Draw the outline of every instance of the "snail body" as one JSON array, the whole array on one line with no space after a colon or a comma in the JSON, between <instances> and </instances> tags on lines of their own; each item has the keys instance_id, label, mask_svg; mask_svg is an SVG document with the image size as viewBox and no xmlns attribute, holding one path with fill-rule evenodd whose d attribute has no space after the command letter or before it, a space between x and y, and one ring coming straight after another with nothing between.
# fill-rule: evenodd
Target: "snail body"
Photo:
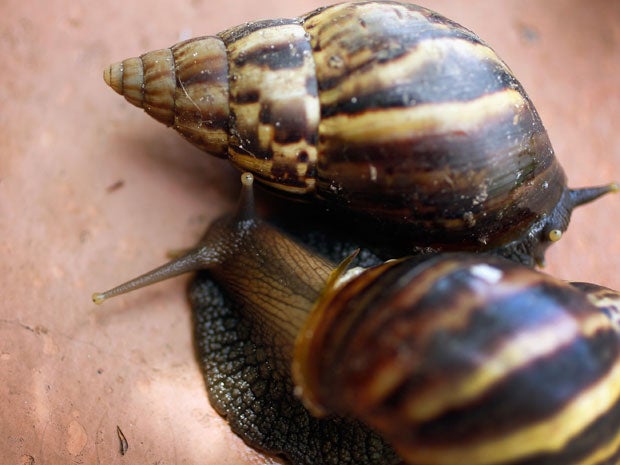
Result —
<instances>
[{"instance_id":1,"label":"snail body","mask_svg":"<svg viewBox=\"0 0 620 465\"><path fill-rule=\"evenodd\" d=\"M244 191L237 215L215 222L195 249L150 273L94 297L96 302L187 271L206 269L210 278L200 274L189 295L197 315L197 338L206 369L218 379L211 399L237 432L253 446L288 457L294 464L394 464L400 460L382 441L358 424L341 418L355 418L378 432L409 465L472 465L615 464L620 462L618 431L620 423L620 293L587 284L571 285L505 259L483 255L448 254L422 261L416 257L392 260L353 274L287 237L253 215L251 205L251 174L243 174ZM294 390L311 412L298 415L299 404L288 404ZM274 392L275 402L252 403L267 392ZM338 415L324 419L314 418L325 414ZM222 286L219 292L210 279Z\"/></svg>"},{"instance_id":2,"label":"snail body","mask_svg":"<svg viewBox=\"0 0 620 465\"><path fill-rule=\"evenodd\" d=\"M254 215L253 207L252 174L243 174L243 195L236 215L222 217L212 224L198 246L170 263L107 292L93 295L96 304L113 296L189 271L207 269L194 280L189 296L194 314L195 339L212 406L226 418L232 430L253 447L275 454L285 455L294 465L392 465L401 461L391 447L361 422L339 418L321 419L314 417L293 394L294 387L290 371L297 333L336 266L328 260L308 250Z\"/></svg>"},{"instance_id":3,"label":"snail body","mask_svg":"<svg viewBox=\"0 0 620 465\"><path fill-rule=\"evenodd\" d=\"M616 188L616 184L593 189L570 189L536 109L506 64L475 33L427 9L406 3L372 2L344 3L318 9L298 18L251 22L210 37L200 37L112 65L103 73L107 83L130 101L207 152L229 159L239 170L252 172L257 180L269 188L298 199L314 198L376 225L368 229L402 240L407 251L492 250L528 265L544 262L544 250L566 230L572 209Z\"/></svg>"}]
</instances>

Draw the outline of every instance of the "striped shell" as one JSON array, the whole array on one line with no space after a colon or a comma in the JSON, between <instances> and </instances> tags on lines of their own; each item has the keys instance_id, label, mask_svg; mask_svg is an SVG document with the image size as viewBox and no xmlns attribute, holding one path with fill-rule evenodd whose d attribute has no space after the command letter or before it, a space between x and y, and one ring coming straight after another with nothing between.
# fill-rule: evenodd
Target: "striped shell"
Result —
<instances>
[{"instance_id":1,"label":"striped shell","mask_svg":"<svg viewBox=\"0 0 620 465\"><path fill-rule=\"evenodd\" d=\"M435 259L418 266L406 260L389 262L366 272L323 300L308 324L298 346L296 375L307 404L315 411L326 411L359 418L381 433L410 465L551 465L585 464L594 465L614 465L620 462L620 337L618 325L620 294L591 284L571 285L507 261L476 256L457 256Z\"/></svg>"},{"instance_id":2,"label":"striped shell","mask_svg":"<svg viewBox=\"0 0 620 465\"><path fill-rule=\"evenodd\" d=\"M262 184L297 197L315 197L362 217L388 225L390 237L403 237L408 247L469 250L509 249L504 254L526 263L543 262L544 249L566 229L572 208L581 202L573 199L539 116L517 79L495 53L471 31L425 8L397 2L338 3L298 18L251 22L210 37L200 37L112 65L104 73L105 82L156 119L172 127L203 150L228 159L241 170L251 172Z\"/></svg>"}]
</instances>

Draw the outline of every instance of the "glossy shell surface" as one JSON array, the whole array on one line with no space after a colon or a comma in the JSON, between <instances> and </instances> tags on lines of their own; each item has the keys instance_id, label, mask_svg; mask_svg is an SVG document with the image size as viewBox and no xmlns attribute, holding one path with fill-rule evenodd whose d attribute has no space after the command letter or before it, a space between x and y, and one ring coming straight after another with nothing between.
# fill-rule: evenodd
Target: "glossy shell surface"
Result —
<instances>
[{"instance_id":1,"label":"glossy shell surface","mask_svg":"<svg viewBox=\"0 0 620 465\"><path fill-rule=\"evenodd\" d=\"M554 210L566 188L565 175L559 165L538 114L523 89L504 62L475 34L450 20L418 6L394 2L343 3L317 10L299 18L259 21L232 28L214 37L197 38L131 60L144 61L144 86L134 61L111 65L106 78L119 93L130 91L128 99L206 150L220 156L227 156L238 169L252 171L259 181L274 189L303 197L314 196L361 216L390 224L418 246L440 249L492 249L540 232L543 220Z\"/></svg>"},{"instance_id":2,"label":"glossy shell surface","mask_svg":"<svg viewBox=\"0 0 620 465\"><path fill-rule=\"evenodd\" d=\"M364 418L369 425L380 431L410 465L444 465L453 464L486 465L510 463L515 465L616 464L620 458L619 436L620 412L620 335L618 331L618 293L593 286L593 290L579 284L601 308L593 305L577 287L507 261L488 257L450 256L431 260L421 265L405 260L375 267L327 297L316 309L323 315L305 329L312 334L300 372L301 386L311 407L316 405L327 411Z\"/></svg>"}]
</instances>

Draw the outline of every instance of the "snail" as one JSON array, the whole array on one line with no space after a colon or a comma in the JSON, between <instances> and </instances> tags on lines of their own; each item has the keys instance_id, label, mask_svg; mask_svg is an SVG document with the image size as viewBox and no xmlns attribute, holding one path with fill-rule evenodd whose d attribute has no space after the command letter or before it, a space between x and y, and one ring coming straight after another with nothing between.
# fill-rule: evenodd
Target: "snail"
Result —
<instances>
[{"instance_id":1,"label":"snail","mask_svg":"<svg viewBox=\"0 0 620 465\"><path fill-rule=\"evenodd\" d=\"M337 265L256 217L253 210L252 174L245 172L238 213L215 221L197 246L164 266L92 298L97 302L188 271L207 269L194 282L189 295L196 315L196 337L213 405L228 419L234 431L255 447L285 456L294 464L393 464L402 461L410 465L522 465L615 464L620 462L620 293L585 283L572 285L501 257L467 253L441 254L429 259L414 257L386 261L362 270L349 267L353 254ZM292 394L299 397L308 410L303 410Z\"/></svg>"},{"instance_id":2,"label":"snail","mask_svg":"<svg viewBox=\"0 0 620 465\"><path fill-rule=\"evenodd\" d=\"M537 111L508 66L474 33L437 13L408 3L371 1L327 6L297 18L250 22L213 36L195 38L110 65L104 72L104 79L115 91L159 121L172 127L196 146L218 157L227 157L239 170L252 172L258 181L272 190L297 199L317 199L331 209L341 209L359 220L372 238L382 238L388 232L393 242L402 243L405 253L460 250L492 251L531 266L544 263L544 250L566 231L573 208L619 188L616 183L594 188L570 189Z\"/></svg>"}]
</instances>

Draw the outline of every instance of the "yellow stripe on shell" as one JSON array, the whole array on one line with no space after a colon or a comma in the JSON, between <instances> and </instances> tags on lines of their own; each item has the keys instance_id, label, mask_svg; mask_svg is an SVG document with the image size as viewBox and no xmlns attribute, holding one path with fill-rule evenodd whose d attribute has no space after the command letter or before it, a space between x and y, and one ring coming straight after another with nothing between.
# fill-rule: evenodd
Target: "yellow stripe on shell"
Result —
<instances>
[{"instance_id":1,"label":"yellow stripe on shell","mask_svg":"<svg viewBox=\"0 0 620 465\"><path fill-rule=\"evenodd\" d=\"M616 434L604 445L592 451L592 454L580 461L575 463L574 465L598 465L612 463L608 460L620 450L620 428L616 430Z\"/></svg>"},{"instance_id":2,"label":"yellow stripe on shell","mask_svg":"<svg viewBox=\"0 0 620 465\"><path fill-rule=\"evenodd\" d=\"M415 442L409 455L416 458L417 463L432 463L436 465L452 465L457 462L472 465L489 465L521 459L534 454L559 452L577 435L600 416L609 411L620 399L620 363L616 363L610 372L590 388L586 390L551 419L525 429L517 431L504 437L495 437L492 441L482 439L479 443L451 447L442 443L440 451ZM589 465L597 462L584 462Z\"/></svg>"},{"instance_id":3,"label":"yellow stripe on shell","mask_svg":"<svg viewBox=\"0 0 620 465\"><path fill-rule=\"evenodd\" d=\"M314 73L314 63L310 54L304 57L304 64L303 69L297 68L290 69L284 68L273 70L267 69L249 62L238 66L233 60L262 49L267 53L275 44L294 43L305 39L305 32L298 24L288 24L258 30L229 45L231 75L243 78L234 79L231 83L231 93L233 98L241 92L260 90L262 97L281 100L294 97L304 97L316 100L316 98L309 96L306 90L306 82L305 78L310 72ZM319 116L319 106L318 100L314 106L309 104L308 116L315 116L311 120L318 122Z\"/></svg>"},{"instance_id":4,"label":"yellow stripe on shell","mask_svg":"<svg viewBox=\"0 0 620 465\"><path fill-rule=\"evenodd\" d=\"M401 357L388 364L385 360L378 366L374 367L375 373L361 392L355 387L355 399L360 402L359 405L372 406L380 405L384 398L402 384L409 371L401 366L403 362L409 367L415 366L415 358L421 355L415 351L404 352L400 351ZM433 269L416 276L416 286L405 286L398 295L394 296L393 306L405 305L414 308L417 302L424 297L426 291L436 280L438 276L448 275L459 268L459 264L453 261L447 261L433 267ZM440 316L438 314L432 323L432 328L418 327L421 334L432 332L438 317L443 318L440 324L446 324L449 319L448 326L457 327L463 327L468 319L465 312L446 312ZM386 269L400 262L390 260L381 266ZM424 345L423 335L416 340L420 345ZM375 320L374 325L379 328L384 322ZM321 302L321 306L330 306L330 301ZM355 282L363 284L368 278ZM323 402L328 402L332 399L324 399ZM404 350L402 346L398 350ZM333 293L330 297L334 297Z\"/></svg>"},{"instance_id":5,"label":"yellow stripe on shell","mask_svg":"<svg viewBox=\"0 0 620 465\"><path fill-rule=\"evenodd\" d=\"M261 111L289 102L294 102L305 116L306 126L304 132L316 133L318 129L320 111L319 98L307 92L307 79L315 74L314 63L309 50L303 52L303 63L302 67L272 69L257 63L243 62L243 56L257 53L263 50L268 54L272 47L277 45L298 43L306 40L305 32L299 24L285 24L258 30L230 44L229 43L230 67L231 76L239 76L231 81L231 109L235 114L236 127L232 129L233 141L243 147L246 142L244 138L257 137L255 143L262 154L240 153L231 149L230 154L231 161L243 170L249 170L256 173L261 182L286 191L301 194L314 190L315 179L305 179L311 167L316 166L317 156L316 147L304 139L285 144L274 141L278 124L261 123L260 119ZM285 172L291 175L295 172L297 178L294 183L305 182L305 187L286 185L286 180L273 173ZM258 94L258 102L234 102L238 96L252 93ZM298 155L304 151L307 157L305 162L298 162ZM235 63L235 59L240 59L239 65Z\"/></svg>"},{"instance_id":6,"label":"yellow stripe on shell","mask_svg":"<svg viewBox=\"0 0 620 465\"><path fill-rule=\"evenodd\" d=\"M598 330L610 328L609 320L601 313L593 313L580 325L577 321L566 318L548 322L547 325L519 333L505 341L493 354L483 355L480 360L474 360L478 368L461 379L451 379L449 385L433 386L430 392L418 393L405 407L409 417L418 421L430 420L455 407L466 405L478 397L483 398L484 394L511 374L534 362L552 354L560 348L581 336L591 336Z\"/></svg>"},{"instance_id":7,"label":"yellow stripe on shell","mask_svg":"<svg viewBox=\"0 0 620 465\"><path fill-rule=\"evenodd\" d=\"M413 136L427 136L458 132L469 132L480 128L491 120L512 114L518 118L518 114L527 103L518 91L509 89L480 97L472 101L425 104L412 107L368 111L358 115L339 115L321 120L319 128L320 137L324 140L332 139L360 144L367 142L395 142L409 139Z\"/></svg>"},{"instance_id":8,"label":"yellow stripe on shell","mask_svg":"<svg viewBox=\"0 0 620 465\"><path fill-rule=\"evenodd\" d=\"M231 148L229 151L229 158L232 164L242 171L249 171L253 173L258 181L281 192L286 192L297 195L303 195L315 190L316 179L304 176L308 167L306 163L298 163L296 168L299 178L304 180L306 186L289 185L273 178L272 171L274 164L273 160L258 159L250 155L238 152Z\"/></svg>"},{"instance_id":9,"label":"yellow stripe on shell","mask_svg":"<svg viewBox=\"0 0 620 465\"><path fill-rule=\"evenodd\" d=\"M337 44L337 37L343 33L343 29L349 24L353 27L361 27L358 21L360 16L377 14L383 17L391 11L396 15L405 23L414 19L429 22L425 15L418 11L412 10L401 4L388 4L380 2L356 3L352 1L333 5L304 21L304 27L308 30L312 30L311 35L311 43L314 49L327 47L331 44ZM440 23L434 23L433 27L439 29L448 29L448 26ZM319 37L321 41L320 45L318 42Z\"/></svg>"},{"instance_id":10,"label":"yellow stripe on shell","mask_svg":"<svg viewBox=\"0 0 620 465\"><path fill-rule=\"evenodd\" d=\"M174 127L178 132L191 142L213 155L220 157L224 157L226 153L225 150L228 144L228 132L223 129L206 129L202 124L194 124L183 122L177 118Z\"/></svg>"},{"instance_id":11,"label":"yellow stripe on shell","mask_svg":"<svg viewBox=\"0 0 620 465\"><path fill-rule=\"evenodd\" d=\"M267 51L276 44L294 43L301 39L305 38L305 32L299 24L295 23L282 24L265 27L243 36L227 45L229 55L231 61L242 57L246 54L250 54L264 50Z\"/></svg>"},{"instance_id":12,"label":"yellow stripe on shell","mask_svg":"<svg viewBox=\"0 0 620 465\"><path fill-rule=\"evenodd\" d=\"M284 192L296 195L303 195L313 191L314 189L314 179L307 181L307 186L303 187L283 184L279 182L261 178L261 183L272 188L277 189L278 192Z\"/></svg>"}]
</instances>

